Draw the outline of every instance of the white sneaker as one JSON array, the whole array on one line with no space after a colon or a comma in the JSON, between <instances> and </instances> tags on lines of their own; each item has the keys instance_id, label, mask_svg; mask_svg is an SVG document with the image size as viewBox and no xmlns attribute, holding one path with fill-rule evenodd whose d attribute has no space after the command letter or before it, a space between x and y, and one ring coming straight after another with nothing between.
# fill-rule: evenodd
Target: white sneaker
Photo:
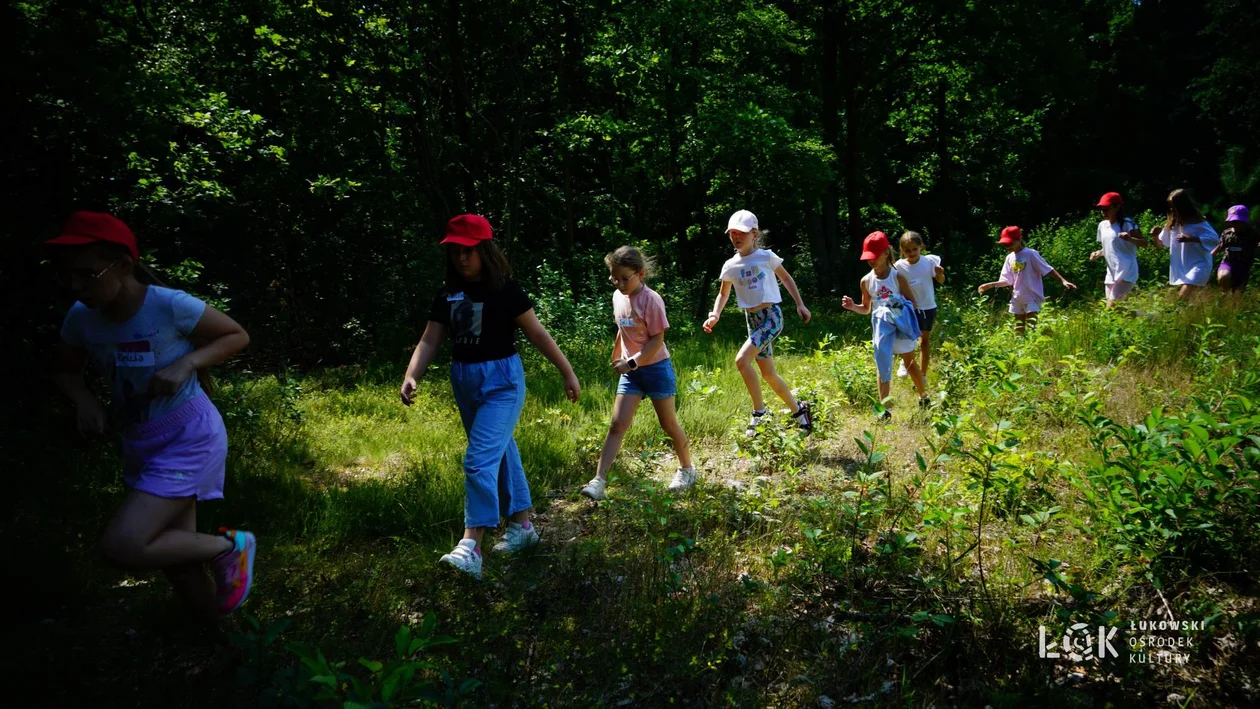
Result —
<instances>
[{"instance_id":1,"label":"white sneaker","mask_svg":"<svg viewBox=\"0 0 1260 709\"><path fill-rule=\"evenodd\" d=\"M768 408L760 412L754 411L751 416L749 423L746 428L745 432L748 437L753 437L757 435L757 427L763 425L764 420L769 414Z\"/></svg>"},{"instance_id":2,"label":"white sneaker","mask_svg":"<svg viewBox=\"0 0 1260 709\"><path fill-rule=\"evenodd\" d=\"M533 525L527 528L516 522L509 522L506 530L499 541L494 545L493 550L496 552L515 553L540 542L540 537Z\"/></svg>"},{"instance_id":3,"label":"white sneaker","mask_svg":"<svg viewBox=\"0 0 1260 709\"><path fill-rule=\"evenodd\" d=\"M899 366L897 372L897 377L904 377L908 376L908 372L904 360L899 363Z\"/></svg>"},{"instance_id":4,"label":"white sneaker","mask_svg":"<svg viewBox=\"0 0 1260 709\"><path fill-rule=\"evenodd\" d=\"M598 477L594 477L581 490L582 495L596 501L601 501L605 499L606 495L605 491L606 489L607 481Z\"/></svg>"},{"instance_id":5,"label":"white sneaker","mask_svg":"<svg viewBox=\"0 0 1260 709\"><path fill-rule=\"evenodd\" d=\"M679 468L670 484L667 488L672 491L684 490L693 486L698 481L698 475L694 467L692 468Z\"/></svg>"},{"instance_id":6,"label":"white sneaker","mask_svg":"<svg viewBox=\"0 0 1260 709\"><path fill-rule=\"evenodd\" d=\"M476 542L471 539L461 539L451 552L442 556L439 561L450 565L480 580L482 569L482 557L476 550Z\"/></svg>"}]
</instances>

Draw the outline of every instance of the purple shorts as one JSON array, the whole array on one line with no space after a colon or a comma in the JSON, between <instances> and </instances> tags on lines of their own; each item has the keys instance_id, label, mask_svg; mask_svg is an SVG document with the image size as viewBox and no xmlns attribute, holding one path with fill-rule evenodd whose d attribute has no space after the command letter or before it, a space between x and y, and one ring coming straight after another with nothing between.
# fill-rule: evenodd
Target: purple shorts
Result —
<instances>
[{"instance_id":1,"label":"purple shorts","mask_svg":"<svg viewBox=\"0 0 1260 709\"><path fill-rule=\"evenodd\" d=\"M220 414L204 393L158 419L134 426L123 437L124 482L133 489L164 498L178 498L194 496L199 500L222 499L227 449L226 430Z\"/></svg>"}]
</instances>

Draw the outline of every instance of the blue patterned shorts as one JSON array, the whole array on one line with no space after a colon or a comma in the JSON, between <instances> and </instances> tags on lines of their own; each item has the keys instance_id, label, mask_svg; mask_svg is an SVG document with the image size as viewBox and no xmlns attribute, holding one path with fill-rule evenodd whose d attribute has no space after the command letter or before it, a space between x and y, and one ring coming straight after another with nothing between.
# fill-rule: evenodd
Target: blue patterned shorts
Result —
<instances>
[{"instance_id":1,"label":"blue patterned shorts","mask_svg":"<svg viewBox=\"0 0 1260 709\"><path fill-rule=\"evenodd\" d=\"M760 311L745 311L748 334L748 338L758 350L757 359L769 359L773 357L773 341L781 334L783 327L783 316L781 308L777 303Z\"/></svg>"}]
</instances>

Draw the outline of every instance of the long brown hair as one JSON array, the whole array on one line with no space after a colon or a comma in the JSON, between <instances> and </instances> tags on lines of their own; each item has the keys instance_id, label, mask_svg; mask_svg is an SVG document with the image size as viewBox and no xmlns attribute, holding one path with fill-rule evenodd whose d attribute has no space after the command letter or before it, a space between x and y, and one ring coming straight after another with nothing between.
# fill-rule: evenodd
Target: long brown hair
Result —
<instances>
[{"instance_id":1,"label":"long brown hair","mask_svg":"<svg viewBox=\"0 0 1260 709\"><path fill-rule=\"evenodd\" d=\"M481 282L493 293L502 289L505 283L513 274L509 261L504 253L492 239L486 239L472 247L480 257L481 265ZM453 256L453 250L458 247L452 244L447 247L445 281L445 287L448 292L455 292L465 287L466 281L455 266Z\"/></svg>"},{"instance_id":2,"label":"long brown hair","mask_svg":"<svg viewBox=\"0 0 1260 709\"><path fill-rule=\"evenodd\" d=\"M1205 222L1205 218L1199 208L1192 199L1187 191L1183 189L1175 189L1168 196L1168 214L1166 219L1165 228L1170 229L1175 226Z\"/></svg>"}]
</instances>

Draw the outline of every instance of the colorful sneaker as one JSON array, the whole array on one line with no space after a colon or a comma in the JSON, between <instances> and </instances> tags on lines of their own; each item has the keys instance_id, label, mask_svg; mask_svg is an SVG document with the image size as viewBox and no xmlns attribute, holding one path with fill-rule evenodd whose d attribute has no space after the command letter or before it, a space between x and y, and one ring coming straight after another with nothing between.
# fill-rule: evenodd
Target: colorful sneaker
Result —
<instances>
[{"instance_id":1,"label":"colorful sneaker","mask_svg":"<svg viewBox=\"0 0 1260 709\"><path fill-rule=\"evenodd\" d=\"M678 491L687 489L693 486L698 480L698 475L694 467L690 468L682 468L680 467L668 487L670 491Z\"/></svg>"},{"instance_id":2,"label":"colorful sneaker","mask_svg":"<svg viewBox=\"0 0 1260 709\"><path fill-rule=\"evenodd\" d=\"M898 377L904 377L908 376L908 371L905 365L905 361L900 361L898 369L896 373Z\"/></svg>"},{"instance_id":3,"label":"colorful sneaker","mask_svg":"<svg viewBox=\"0 0 1260 709\"><path fill-rule=\"evenodd\" d=\"M798 425L807 433L811 433L813 429L812 410L809 402L799 402L797 412L793 414L793 418L797 421Z\"/></svg>"},{"instance_id":4,"label":"colorful sneaker","mask_svg":"<svg viewBox=\"0 0 1260 709\"><path fill-rule=\"evenodd\" d=\"M754 410L745 431L747 437L753 437L757 435L757 428L762 425L768 414L768 409L763 409L759 411Z\"/></svg>"},{"instance_id":5,"label":"colorful sneaker","mask_svg":"<svg viewBox=\"0 0 1260 709\"><path fill-rule=\"evenodd\" d=\"M216 595L220 613L225 615L233 612L243 604L251 590L253 578L253 568L256 550L256 538L252 533L224 528L220 528L220 533L233 543L233 548L214 558L210 564L216 585Z\"/></svg>"},{"instance_id":6,"label":"colorful sneaker","mask_svg":"<svg viewBox=\"0 0 1260 709\"><path fill-rule=\"evenodd\" d=\"M606 497L606 491L607 481L598 477L592 478L582 489L580 494L595 501L603 501Z\"/></svg>"},{"instance_id":7,"label":"colorful sneaker","mask_svg":"<svg viewBox=\"0 0 1260 709\"><path fill-rule=\"evenodd\" d=\"M450 553L444 555L440 558L440 562L449 564L457 569L480 580L482 569L482 556L476 548L476 540L468 539L461 539Z\"/></svg>"},{"instance_id":8,"label":"colorful sneaker","mask_svg":"<svg viewBox=\"0 0 1260 709\"><path fill-rule=\"evenodd\" d=\"M498 542L494 545L493 550L496 552L515 553L540 542L540 537L533 525L527 527L515 522L509 522L506 531Z\"/></svg>"}]
</instances>

